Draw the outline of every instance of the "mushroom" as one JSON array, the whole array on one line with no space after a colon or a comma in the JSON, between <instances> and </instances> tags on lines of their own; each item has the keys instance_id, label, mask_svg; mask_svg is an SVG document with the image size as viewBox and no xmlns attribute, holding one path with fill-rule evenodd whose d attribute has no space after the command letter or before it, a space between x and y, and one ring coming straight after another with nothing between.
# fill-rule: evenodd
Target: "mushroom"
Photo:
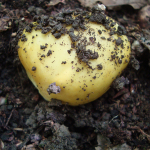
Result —
<instances>
[{"instance_id":1,"label":"mushroom","mask_svg":"<svg viewBox=\"0 0 150 150\"><path fill-rule=\"evenodd\" d=\"M20 38L18 42L19 50L18 48L18 53L20 60L26 71L29 78L42 96L47 100L56 99L73 106L75 106L88 103L95 100L104 94L110 87L114 79L121 74L128 64L130 57L130 42L125 34L125 30L126 29L104 14L102 10L94 8L91 12L76 11L74 12L64 12L53 18L46 17L39 19L39 17L36 18L36 22L29 24L20 34Z\"/></svg>"}]
</instances>

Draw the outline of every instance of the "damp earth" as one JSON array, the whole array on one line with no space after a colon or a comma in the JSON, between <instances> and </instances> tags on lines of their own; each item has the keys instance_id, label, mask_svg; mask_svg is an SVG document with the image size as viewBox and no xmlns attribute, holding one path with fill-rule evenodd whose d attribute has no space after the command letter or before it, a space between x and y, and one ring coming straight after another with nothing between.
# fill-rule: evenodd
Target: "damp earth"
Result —
<instances>
[{"instance_id":1,"label":"damp earth","mask_svg":"<svg viewBox=\"0 0 150 150\"><path fill-rule=\"evenodd\" d=\"M91 17L86 13L91 8L84 8L78 1L66 0L66 3L59 3L53 6L48 6L49 1L40 0L36 2L33 0L26 0L12 1L2 0L0 7L1 16L0 21L0 108L0 149L8 150L14 150L35 149L39 150L43 149L66 150L97 150L101 148L105 149L116 148L120 149L124 147L127 149L150 149L150 62L149 48L150 30L142 27L138 21L138 11L128 6L124 6L119 10L106 10L106 14L120 23L118 30L113 29L114 23L109 26L107 21L103 15L99 16L94 7L91 11L95 14ZM36 30L41 30L44 35L50 31L56 38L60 38L62 34L69 34L73 42L77 41L78 37L74 35L73 31L78 29L79 25L84 30L86 30L82 17L78 18L74 21L69 15L76 10L76 15L82 14L92 21L96 21L104 23L106 29L110 28L110 35L117 34L121 35L126 34L131 43L132 47L131 58L128 66L121 75L113 83L109 91L95 101L88 104L75 107L63 104L58 100L53 100L49 102L45 101L41 96L28 78L24 69L19 60L17 52L17 33L23 42L27 40L26 36L22 34L22 28L26 28L26 32L30 32L33 27L32 21L42 22L42 26L36 26ZM90 68L89 59L97 59L97 54L88 50L84 50L83 45L78 45L76 52L80 60L85 62ZM69 25L72 24L72 29L68 32L57 22L65 22ZM41 55L40 60L53 54L50 48L46 55ZM116 45L123 46L122 41L119 37L116 41ZM101 71L104 67L99 63L96 68ZM59 87L52 91L50 86L50 92L59 92ZM111 59L116 59L116 54L112 52ZM101 36L101 39L110 41L114 39L107 39ZM40 45L42 51L47 45ZM36 70L36 66L31 66L32 71ZM94 42L95 38L90 38L90 43ZM120 59L124 58L123 54L117 63L122 63ZM49 21L50 15L56 18ZM77 73L83 68L77 68ZM100 35L106 31L99 31ZM62 66L68 62L63 61ZM72 42L72 48L76 46ZM72 52L69 48L68 54ZM101 47L100 42L97 47ZM52 86L56 86L54 82ZM47 27L48 22L50 26ZM82 53L79 51L82 49Z\"/></svg>"}]
</instances>

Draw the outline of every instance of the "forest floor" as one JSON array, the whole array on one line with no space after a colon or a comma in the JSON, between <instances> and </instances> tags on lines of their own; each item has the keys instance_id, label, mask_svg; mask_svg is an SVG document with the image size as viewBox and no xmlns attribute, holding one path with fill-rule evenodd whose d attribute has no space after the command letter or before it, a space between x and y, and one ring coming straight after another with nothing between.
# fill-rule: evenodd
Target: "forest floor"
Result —
<instances>
[{"instance_id":1,"label":"forest floor","mask_svg":"<svg viewBox=\"0 0 150 150\"><path fill-rule=\"evenodd\" d=\"M121 148L138 150L139 149L150 149L150 70L149 61L150 57L149 53L150 37L150 31L148 28L149 24L143 27L138 15L139 11L134 9L130 6L120 6L120 9L106 10L106 14L117 21L126 28L128 37L132 46L131 60L128 66L124 71L121 76L129 80L129 84L124 85L123 89L117 91L113 86L101 97L94 101L88 104L75 107L64 105L59 101L54 100L50 102L45 101L28 78L24 69L19 60L17 53L15 39L19 27L33 20L34 15L54 15L63 10L75 10L77 7L87 11L78 1L69 0L65 0L65 3L59 3L53 6L49 6L49 1L39 0L15 0L11 1L7 0L3 0L0 4L0 149L9 150L22 150L26 149L49 150L85 150L116 149L120 150ZM136 46L134 42L139 42Z\"/></svg>"}]
</instances>

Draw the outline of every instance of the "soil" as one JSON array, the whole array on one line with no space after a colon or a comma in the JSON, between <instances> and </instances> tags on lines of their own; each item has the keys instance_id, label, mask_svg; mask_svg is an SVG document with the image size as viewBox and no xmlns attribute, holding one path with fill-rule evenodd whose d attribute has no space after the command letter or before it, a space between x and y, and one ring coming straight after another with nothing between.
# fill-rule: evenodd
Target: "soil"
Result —
<instances>
[{"instance_id":1,"label":"soil","mask_svg":"<svg viewBox=\"0 0 150 150\"><path fill-rule=\"evenodd\" d=\"M3 0L0 4L0 149L9 150L22 150L26 149L49 150L94 150L98 145L98 135L101 135L109 140L110 142L109 146L105 146L106 149L125 143L132 149L150 149L150 86L149 45L146 41L150 40L150 32L149 23L144 29L138 17L139 10L135 10L129 6L123 6L118 10L106 10L106 14L117 21L126 28L128 37L132 45L131 59L129 65L122 74L113 84L109 91L95 101L88 104L75 107L64 105L58 100L53 100L50 102L45 101L39 94L37 90L28 78L24 69L19 60L17 53L17 43L15 39L18 29L24 27L27 23L32 22L35 15L54 15L63 10L73 10L77 8L88 10L89 8L82 7L78 1L68 0L64 1L67 3L59 3L54 6L49 6L49 0L15 0L11 1L7 0ZM139 41L137 45L133 44L135 41Z\"/></svg>"}]
</instances>

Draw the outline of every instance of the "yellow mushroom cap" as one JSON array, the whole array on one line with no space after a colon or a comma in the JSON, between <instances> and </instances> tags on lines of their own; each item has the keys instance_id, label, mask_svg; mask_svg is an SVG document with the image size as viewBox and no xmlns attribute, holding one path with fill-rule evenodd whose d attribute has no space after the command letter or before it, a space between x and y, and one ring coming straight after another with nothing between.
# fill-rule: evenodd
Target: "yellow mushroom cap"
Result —
<instances>
[{"instance_id":1,"label":"yellow mushroom cap","mask_svg":"<svg viewBox=\"0 0 150 150\"><path fill-rule=\"evenodd\" d=\"M79 27L74 30L71 25L67 25L64 23L61 24L61 28L66 30L63 33L55 27L56 31L52 32L53 29L44 34L42 33L43 29L38 29L37 31L38 24L35 25L30 32L25 32L28 30L24 30L22 35L18 43L19 46L18 53L20 60L24 67L26 71L28 76L34 85L39 91L39 92L46 100L50 101L52 98L60 100L69 104L75 106L82 104L88 103L95 100L99 97L103 95L110 87L113 81L124 69L127 65L129 61L130 53L130 43L125 35L121 35L117 34L118 28L122 28L114 21L106 16L106 19L110 21L108 24L110 28L108 29L102 24L94 21L93 23L90 19L85 19L84 25L85 29L84 30ZM113 35L112 31L116 31ZM47 26L42 28L46 29Z\"/></svg>"}]
</instances>

